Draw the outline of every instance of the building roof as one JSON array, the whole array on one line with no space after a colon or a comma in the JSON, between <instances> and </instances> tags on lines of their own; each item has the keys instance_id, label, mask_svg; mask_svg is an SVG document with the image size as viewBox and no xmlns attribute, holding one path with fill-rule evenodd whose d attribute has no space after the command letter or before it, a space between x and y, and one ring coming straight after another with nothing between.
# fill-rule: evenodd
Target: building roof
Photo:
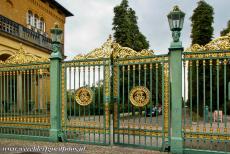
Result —
<instances>
[{"instance_id":1,"label":"building roof","mask_svg":"<svg viewBox=\"0 0 230 154\"><path fill-rule=\"evenodd\" d=\"M59 3L55 0L46 0L47 2L55 6L59 9L64 13L66 17L73 16L74 16L72 13L65 8Z\"/></svg>"}]
</instances>

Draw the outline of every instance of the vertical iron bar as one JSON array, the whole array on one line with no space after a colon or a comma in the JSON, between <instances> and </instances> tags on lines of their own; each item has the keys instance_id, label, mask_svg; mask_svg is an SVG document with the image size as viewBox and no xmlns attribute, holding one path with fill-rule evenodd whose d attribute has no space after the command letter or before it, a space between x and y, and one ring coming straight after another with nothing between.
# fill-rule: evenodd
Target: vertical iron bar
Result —
<instances>
[{"instance_id":1,"label":"vertical iron bar","mask_svg":"<svg viewBox=\"0 0 230 154\"><path fill-rule=\"evenodd\" d=\"M95 93L96 89L96 85L94 84L96 84L95 77L95 66L93 66L93 85L94 89L93 87L94 95L95 95L94 98L96 97ZM96 108L95 102L96 104L95 100L97 99L93 99L93 107L94 121L95 121L96 111L95 107ZM95 142L95 131L96 125L94 125L94 144Z\"/></svg>"},{"instance_id":2,"label":"vertical iron bar","mask_svg":"<svg viewBox=\"0 0 230 154\"><path fill-rule=\"evenodd\" d=\"M130 131L130 119L129 121L130 116L132 117L132 115L131 116L130 114L130 101L128 97L128 134ZM128 82L127 80L128 84L127 82L128 86L128 95L129 97L130 90L130 65L128 65ZM130 135L128 135L128 144L130 144Z\"/></svg>"},{"instance_id":3,"label":"vertical iron bar","mask_svg":"<svg viewBox=\"0 0 230 154\"><path fill-rule=\"evenodd\" d=\"M146 88L146 72L147 66L148 65L144 64L144 85ZM144 115L145 113L144 118L145 124L144 125L144 129L145 129L146 129L145 125L146 126L146 111L147 107L145 105L144 110L145 110ZM145 136L145 141L144 142L146 147L146 134ZM143 130L145 131L146 131L146 130ZM141 114L142 114L142 113L141 112Z\"/></svg>"},{"instance_id":4,"label":"vertical iron bar","mask_svg":"<svg viewBox=\"0 0 230 154\"><path fill-rule=\"evenodd\" d=\"M197 88L196 86L197 90L197 131L199 131L199 60L197 60L196 63L196 82L197 86L196 84Z\"/></svg>"},{"instance_id":5,"label":"vertical iron bar","mask_svg":"<svg viewBox=\"0 0 230 154\"><path fill-rule=\"evenodd\" d=\"M212 113L212 60L211 58L209 65L210 67L210 112ZM211 116L210 119L210 131L212 134L212 129L213 131L212 126L212 114L210 115Z\"/></svg>"},{"instance_id":6,"label":"vertical iron bar","mask_svg":"<svg viewBox=\"0 0 230 154\"><path fill-rule=\"evenodd\" d=\"M124 92L125 88L124 84L125 85L124 79L125 77L124 73L125 71L125 67L123 64L122 69L122 105L123 119L123 124L122 125L125 129L125 118L124 114L125 110L124 112L125 104L124 106L125 102L125 98L124 100L125 95ZM123 142L124 144L125 135L123 131Z\"/></svg>"},{"instance_id":7,"label":"vertical iron bar","mask_svg":"<svg viewBox=\"0 0 230 154\"><path fill-rule=\"evenodd\" d=\"M99 116L98 114L99 118L99 127L101 130L101 118L100 113L101 115L100 110L100 72L101 74L100 69L100 64L98 67L98 107L99 111L98 112ZM99 143L101 139L101 132L99 132Z\"/></svg>"},{"instance_id":8,"label":"vertical iron bar","mask_svg":"<svg viewBox=\"0 0 230 154\"><path fill-rule=\"evenodd\" d=\"M141 124L140 126L141 120L140 122L141 118L141 109L139 106L139 114L138 112L139 116L138 126L139 128L139 144L140 146L141 134L140 136L141 128ZM139 80L138 78L139 84L140 87L141 83L141 66L139 63L138 71L139 75Z\"/></svg>"},{"instance_id":9,"label":"vertical iron bar","mask_svg":"<svg viewBox=\"0 0 230 154\"><path fill-rule=\"evenodd\" d=\"M154 106L156 115L156 129L158 132L158 124L159 126L158 119L158 115L157 111L158 107L158 66L159 68L158 63L156 63L156 69L155 67L156 71L156 74L155 79L156 77L155 84L156 88L155 86L156 92L156 99L155 97L156 101L156 105ZM159 143L158 136L156 136L156 141L157 139L156 144L157 148L158 146L158 141Z\"/></svg>"},{"instance_id":10,"label":"vertical iron bar","mask_svg":"<svg viewBox=\"0 0 230 154\"><path fill-rule=\"evenodd\" d=\"M205 64L206 66L205 61L204 59L203 62L203 123L204 121L203 131L206 132L206 126L205 115L205 111L206 101L205 103L206 97L205 84L206 84L205 79L205 72L206 74L205 69Z\"/></svg>"},{"instance_id":11,"label":"vertical iron bar","mask_svg":"<svg viewBox=\"0 0 230 154\"><path fill-rule=\"evenodd\" d=\"M219 59L216 60L217 75L217 82L216 80L217 84L217 104L218 116L217 120L218 124L217 132L219 133L220 126L219 123L219 62L220 64Z\"/></svg>"},{"instance_id":12,"label":"vertical iron bar","mask_svg":"<svg viewBox=\"0 0 230 154\"><path fill-rule=\"evenodd\" d=\"M135 65L133 65L133 87L135 87ZM133 112L134 114L133 117L134 115L133 122L135 125L135 107L133 107ZM134 133L133 137L134 145L135 143L135 135ZM119 107L118 106L118 108L119 108Z\"/></svg>"},{"instance_id":13,"label":"vertical iron bar","mask_svg":"<svg viewBox=\"0 0 230 154\"><path fill-rule=\"evenodd\" d=\"M153 89L153 81L152 83L153 79L153 73L152 75L153 71L153 64L151 63L149 68L150 70L150 124L152 129L152 113L153 103L152 99ZM152 130L149 131L151 132L150 139L150 146L152 146Z\"/></svg>"}]
</instances>

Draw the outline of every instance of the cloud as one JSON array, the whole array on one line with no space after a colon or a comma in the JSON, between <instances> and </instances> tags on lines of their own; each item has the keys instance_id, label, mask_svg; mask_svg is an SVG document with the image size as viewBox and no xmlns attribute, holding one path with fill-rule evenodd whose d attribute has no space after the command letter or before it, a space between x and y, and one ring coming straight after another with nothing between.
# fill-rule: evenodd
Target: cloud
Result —
<instances>
[{"instance_id":1,"label":"cloud","mask_svg":"<svg viewBox=\"0 0 230 154\"><path fill-rule=\"evenodd\" d=\"M73 56L80 53L87 53L93 49L101 46L108 36L112 31L113 8L121 2L121 0L56 0L66 8L72 12L76 15L67 19L65 31L65 50L67 56ZM191 30L191 26L190 18L193 12L193 10L197 5L197 1L165 0L160 1L158 0L130 0L129 2L131 7L135 10L138 17L138 22L141 32L146 36L150 43L152 49L161 51L158 53L167 53L168 49L171 39L171 34L169 30L168 22L166 16L171 9L175 5L179 5L182 10L186 13L186 16L184 26L182 33L182 39L184 47L188 47L191 41L190 36ZM216 1L212 0L205 0L214 7L215 14L214 18L215 21L213 25L215 30L213 36L218 37L221 30L226 27L227 21L230 20L230 13L226 12L229 10L230 2L229 0L220 0Z\"/></svg>"}]
</instances>

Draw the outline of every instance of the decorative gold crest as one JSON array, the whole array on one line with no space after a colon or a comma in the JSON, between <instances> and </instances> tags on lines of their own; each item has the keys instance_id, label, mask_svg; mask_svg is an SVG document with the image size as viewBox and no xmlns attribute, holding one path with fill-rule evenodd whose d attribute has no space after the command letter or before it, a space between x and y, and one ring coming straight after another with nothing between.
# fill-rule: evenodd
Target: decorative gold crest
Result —
<instances>
[{"instance_id":1,"label":"decorative gold crest","mask_svg":"<svg viewBox=\"0 0 230 154\"><path fill-rule=\"evenodd\" d=\"M132 89L130 92L129 98L131 102L134 106L141 107L143 107L149 103L150 96L150 92L149 91L146 87L141 86L137 86L133 88Z\"/></svg>"},{"instance_id":2,"label":"decorative gold crest","mask_svg":"<svg viewBox=\"0 0 230 154\"><path fill-rule=\"evenodd\" d=\"M76 97L75 95L76 101L77 103L82 106L86 106L90 104L92 102L93 98L93 92L90 88L84 87L79 88L76 92Z\"/></svg>"}]
</instances>

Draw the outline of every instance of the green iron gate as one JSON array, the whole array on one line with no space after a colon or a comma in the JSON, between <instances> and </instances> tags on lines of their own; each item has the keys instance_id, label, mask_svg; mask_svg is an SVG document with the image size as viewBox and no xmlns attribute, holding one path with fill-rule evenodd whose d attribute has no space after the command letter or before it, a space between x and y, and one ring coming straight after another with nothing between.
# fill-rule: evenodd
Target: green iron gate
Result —
<instances>
[{"instance_id":1,"label":"green iron gate","mask_svg":"<svg viewBox=\"0 0 230 154\"><path fill-rule=\"evenodd\" d=\"M169 117L169 83L168 56L145 56L143 53L142 57L130 58L119 58L114 62L113 71L113 85L114 103L113 126L113 130L114 144L138 146L147 148L151 148L160 149L164 148L168 145L169 137L168 139Z\"/></svg>"},{"instance_id":2,"label":"green iron gate","mask_svg":"<svg viewBox=\"0 0 230 154\"><path fill-rule=\"evenodd\" d=\"M68 62L62 63L62 101L61 116L62 114L61 125L62 129L64 132L64 139L67 141L78 142L104 144L110 144L110 112L109 108L110 104L110 59L102 58L101 59L79 60Z\"/></svg>"},{"instance_id":3,"label":"green iron gate","mask_svg":"<svg viewBox=\"0 0 230 154\"><path fill-rule=\"evenodd\" d=\"M114 144L125 145L132 145L160 149L168 145L169 137L169 74L168 59L167 55L159 56L155 56L152 51L144 51L139 53L128 48L123 48L118 44L113 42L111 38L101 47L86 55L76 56L74 61L62 62L62 129L64 133L64 139L68 141L89 143L102 144L109 144L113 141ZM113 112L113 119L109 119Z\"/></svg>"}]
</instances>

